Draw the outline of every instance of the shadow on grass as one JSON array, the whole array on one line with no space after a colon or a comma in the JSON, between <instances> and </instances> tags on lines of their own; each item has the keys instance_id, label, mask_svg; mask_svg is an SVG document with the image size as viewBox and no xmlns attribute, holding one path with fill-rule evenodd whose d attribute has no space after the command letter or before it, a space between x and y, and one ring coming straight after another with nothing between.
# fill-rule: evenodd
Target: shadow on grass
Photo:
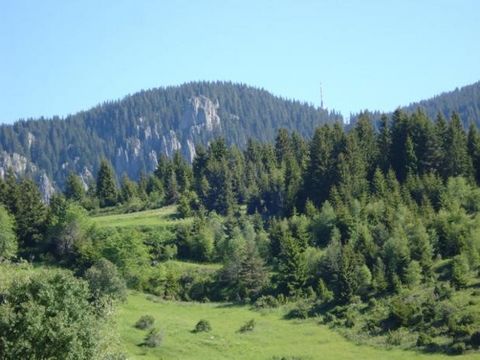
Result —
<instances>
[{"instance_id":1,"label":"shadow on grass","mask_svg":"<svg viewBox=\"0 0 480 360\"><path fill-rule=\"evenodd\" d=\"M240 308L244 307L248 304L236 303L223 303L216 305L215 308L222 309Z\"/></svg>"}]
</instances>

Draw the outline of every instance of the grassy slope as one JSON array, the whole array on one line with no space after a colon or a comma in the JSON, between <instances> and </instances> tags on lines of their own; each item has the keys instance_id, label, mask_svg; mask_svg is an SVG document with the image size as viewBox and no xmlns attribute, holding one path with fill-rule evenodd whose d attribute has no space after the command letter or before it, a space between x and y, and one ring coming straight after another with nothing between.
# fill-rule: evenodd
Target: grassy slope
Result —
<instances>
[{"instance_id":1,"label":"grassy slope","mask_svg":"<svg viewBox=\"0 0 480 360\"><path fill-rule=\"evenodd\" d=\"M317 323L313 319L302 321L283 320L281 312L277 310L262 314L251 310L246 307L231 307L220 304L210 304L167 302L157 303L147 300L145 295L134 294L129 297L129 301L119 309L118 324L121 338L127 352L132 358L149 359L271 359L275 356L297 356L303 359L395 359L424 359L431 360L452 358L444 355L435 355L404 351L399 349L389 350L363 345L357 345L345 339L337 332ZM176 208L172 206L127 214L105 215L93 217L94 222L100 227L124 227L173 229L176 225L190 221L176 218ZM146 349L138 346L147 332L135 329L133 325L140 316L150 314L155 316L158 327L164 330L165 334L164 344L158 349ZM179 269L186 269L202 267L214 272L219 268L220 264L198 264L172 260L167 265ZM201 318L209 319L213 327L213 332L206 334L191 334L191 330ZM251 318L255 318L257 322L257 329L251 334L236 334L239 327ZM455 357L461 359L480 359L479 354Z\"/></svg>"},{"instance_id":2,"label":"grassy slope","mask_svg":"<svg viewBox=\"0 0 480 360\"><path fill-rule=\"evenodd\" d=\"M296 356L302 359L347 360L394 359L419 359L434 360L452 358L445 355L435 355L399 350L386 350L363 345L355 345L324 325L318 325L315 320L283 320L281 310L274 310L261 313L242 306L230 306L223 304L210 304L167 302L154 302L141 294L131 294L127 302L119 309L118 324L121 340L131 358L138 359L193 359L197 360L228 359L271 359L276 356ZM164 342L158 349L148 349L138 346L147 332L135 329L133 325L140 316L146 314L152 314L156 320L156 326L164 331ZM191 331L200 318L209 320L213 328L212 332L195 334ZM240 334L236 332L244 323L254 317L258 325L252 333ZM478 359L479 355L471 354L455 358L464 360Z\"/></svg>"},{"instance_id":3,"label":"grassy slope","mask_svg":"<svg viewBox=\"0 0 480 360\"><path fill-rule=\"evenodd\" d=\"M147 227L172 227L191 220L192 219L180 219L176 218L176 206L168 206L158 209L141 211L132 213L96 216L92 217L93 221L100 227L140 227L138 228Z\"/></svg>"}]
</instances>

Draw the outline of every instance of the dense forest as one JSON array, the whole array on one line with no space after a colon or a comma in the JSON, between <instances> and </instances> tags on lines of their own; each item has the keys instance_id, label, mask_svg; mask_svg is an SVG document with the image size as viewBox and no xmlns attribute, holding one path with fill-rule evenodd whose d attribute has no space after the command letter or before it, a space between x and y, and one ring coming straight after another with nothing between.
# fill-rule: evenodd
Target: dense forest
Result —
<instances>
[{"instance_id":1,"label":"dense forest","mask_svg":"<svg viewBox=\"0 0 480 360\"><path fill-rule=\"evenodd\" d=\"M446 92L429 99L420 101L406 106L402 106L401 109L411 114L419 108L423 110L431 119L435 118L438 114L442 114L446 118L450 118L455 111L462 120L464 126L467 127L472 123L478 127L480 124L480 81L476 83L459 88L452 91ZM380 111L366 111L378 128L382 114ZM360 114L355 114L351 116L351 122L355 123Z\"/></svg>"},{"instance_id":2,"label":"dense forest","mask_svg":"<svg viewBox=\"0 0 480 360\"><path fill-rule=\"evenodd\" d=\"M16 179L11 170L0 184L0 258L14 269L20 258L39 263L60 266L73 272L35 276L30 280L1 286L0 353L2 358L18 358L37 350L45 358L33 339L48 342L45 332L28 325L47 318L46 327L83 359L94 357L102 346L98 336L109 308L125 297L125 287L150 293L165 299L239 302L262 308L294 304L287 318L317 317L321 322L337 329L355 341L454 354L477 350L480 345L480 313L477 305L480 300L480 134L473 124L466 130L456 112L448 120L440 114L433 122L421 109L410 114L398 109L390 119L384 116L376 132L368 116L362 116L348 133L338 124L318 126L311 139L281 128L271 144L249 139L242 150L220 137L207 146L198 146L193 163L187 162L178 151L172 157L160 156L155 172L133 181L125 175L119 185L108 159L102 160L94 183L86 193L78 175L70 172L63 194L56 194L46 206L31 179ZM173 229L121 231L95 227L87 213L136 211L176 203L179 217L192 219ZM164 264L169 259L222 264L220 270L177 273ZM57 312L50 316L37 309L52 302ZM75 309L63 315L61 300L75 305ZM73 329L67 325L72 318L83 320ZM21 344L14 336L25 329ZM62 320L62 326L54 326L55 315Z\"/></svg>"},{"instance_id":3,"label":"dense forest","mask_svg":"<svg viewBox=\"0 0 480 360\"><path fill-rule=\"evenodd\" d=\"M298 131L302 136L310 136L319 124L341 121L340 116L307 104L277 97L264 90L228 82L195 82L182 85L142 91L118 101L109 102L64 118L21 120L12 125L0 125L0 167L6 170L11 165L18 174L36 175L43 173L59 187L63 186L69 171L82 175L83 183L88 184L92 179L90 175L98 170L100 157L107 159L114 167L117 174L127 173L131 178L138 178L142 172L152 172L156 165L158 152L171 156L178 149L188 159L193 156L192 149L196 144L206 144L215 137L222 136L228 144L244 147L249 138L264 141L273 141L277 130L281 128ZM20 155L23 162L16 166L11 157L15 154Z\"/></svg>"}]
</instances>

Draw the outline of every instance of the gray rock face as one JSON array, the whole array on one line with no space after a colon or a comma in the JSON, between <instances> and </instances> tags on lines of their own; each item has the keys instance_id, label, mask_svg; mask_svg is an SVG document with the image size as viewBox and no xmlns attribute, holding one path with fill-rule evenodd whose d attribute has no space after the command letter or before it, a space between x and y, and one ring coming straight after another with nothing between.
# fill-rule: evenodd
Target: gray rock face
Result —
<instances>
[{"instance_id":1,"label":"gray rock face","mask_svg":"<svg viewBox=\"0 0 480 360\"><path fill-rule=\"evenodd\" d=\"M42 193L43 199L44 202L48 203L55 192L56 191L54 185L50 179L45 173L41 173L37 179L37 183L39 187L40 192Z\"/></svg>"},{"instance_id":2,"label":"gray rock face","mask_svg":"<svg viewBox=\"0 0 480 360\"><path fill-rule=\"evenodd\" d=\"M215 129L220 127L221 123L220 118L217 113L219 106L218 102L214 104L212 100L204 96L195 96L190 99L189 104L183 115L183 116L180 128L183 131L187 130L188 131L199 134L203 130L211 132Z\"/></svg>"},{"instance_id":3,"label":"gray rock face","mask_svg":"<svg viewBox=\"0 0 480 360\"><path fill-rule=\"evenodd\" d=\"M181 117L178 129L159 129L156 122L149 122L142 118L137 119L135 131L135 135L128 138L117 149L117 154L114 163L118 175L125 173L134 178L137 177L140 171L152 172L156 167L158 159L158 154L162 153L170 157L177 151L181 151L182 155L191 162L195 155L195 146L197 139L213 137L215 132L221 131L221 120L218 114L219 104L214 102L206 96L195 96L190 99Z\"/></svg>"},{"instance_id":4,"label":"gray rock face","mask_svg":"<svg viewBox=\"0 0 480 360\"><path fill-rule=\"evenodd\" d=\"M16 153L9 154L3 150L0 154L0 177L4 178L8 170L12 169L14 173L17 177L28 175L32 177L37 183L42 194L44 202L48 202L53 194L55 193L55 188L53 183L44 171L39 170L37 166L31 162L25 157ZM30 136L29 141L30 143Z\"/></svg>"},{"instance_id":5,"label":"gray rock face","mask_svg":"<svg viewBox=\"0 0 480 360\"><path fill-rule=\"evenodd\" d=\"M156 168L159 154L163 153L170 157L179 150L186 159L193 161L195 154L195 144L201 140L210 140L222 130L220 117L218 114L219 104L205 96L201 95L190 98L175 128L161 128L159 119L146 119L140 116L129 130L129 136L116 142L116 154L114 159L110 159L119 178L124 172L132 178L137 178L141 171L151 172ZM47 175L26 157L16 153L10 154L4 151L0 153L0 176L4 177L8 169L12 168L17 176L30 175L36 180L46 202L59 186L50 180ZM71 170L79 175L86 189L94 178L94 171L93 164L82 165L82 159L77 157L58 165L66 176ZM27 133L28 147L29 149L35 141L35 135Z\"/></svg>"},{"instance_id":6,"label":"gray rock face","mask_svg":"<svg viewBox=\"0 0 480 360\"><path fill-rule=\"evenodd\" d=\"M13 170L15 174L20 175L25 175L27 172L32 173L37 173L37 167L33 164L25 157L17 153L10 154L4 151L0 152L0 177L4 178L9 168Z\"/></svg>"}]
</instances>

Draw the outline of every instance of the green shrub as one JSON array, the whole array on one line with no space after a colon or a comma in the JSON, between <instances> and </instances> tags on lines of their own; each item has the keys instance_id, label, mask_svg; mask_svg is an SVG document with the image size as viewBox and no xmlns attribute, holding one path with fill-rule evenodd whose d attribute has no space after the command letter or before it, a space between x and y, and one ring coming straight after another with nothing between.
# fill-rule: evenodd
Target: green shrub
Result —
<instances>
[{"instance_id":1,"label":"green shrub","mask_svg":"<svg viewBox=\"0 0 480 360\"><path fill-rule=\"evenodd\" d=\"M196 325L194 330L193 331L194 333L205 332L210 332L212 329L210 324L208 320L201 319Z\"/></svg>"},{"instance_id":2,"label":"green shrub","mask_svg":"<svg viewBox=\"0 0 480 360\"><path fill-rule=\"evenodd\" d=\"M164 337L162 332L157 329L153 328L155 329L151 329L145 338L143 344L141 345L148 347L154 348L159 346L162 344Z\"/></svg>"},{"instance_id":3,"label":"green shrub","mask_svg":"<svg viewBox=\"0 0 480 360\"><path fill-rule=\"evenodd\" d=\"M125 281L119 273L115 265L107 259L102 258L85 272L85 277L92 293L97 298L106 296L123 301L125 301L127 296L127 289Z\"/></svg>"},{"instance_id":4,"label":"green shrub","mask_svg":"<svg viewBox=\"0 0 480 360\"><path fill-rule=\"evenodd\" d=\"M397 346L401 345L402 341L403 335L400 331L389 331L387 334L386 338L386 342L388 345Z\"/></svg>"},{"instance_id":5,"label":"green shrub","mask_svg":"<svg viewBox=\"0 0 480 360\"><path fill-rule=\"evenodd\" d=\"M459 342L452 344L448 349L448 353L452 355L459 355L463 354L466 350L466 346L465 343L461 342Z\"/></svg>"},{"instance_id":6,"label":"green shrub","mask_svg":"<svg viewBox=\"0 0 480 360\"><path fill-rule=\"evenodd\" d=\"M303 301L299 301L296 307L289 311L286 316L287 319L296 319L294 318L301 319L305 319L309 317L310 307L310 306L307 302Z\"/></svg>"},{"instance_id":7,"label":"green shrub","mask_svg":"<svg viewBox=\"0 0 480 360\"><path fill-rule=\"evenodd\" d=\"M407 301L403 296L394 298L390 303L390 311L389 320L394 328L397 328L401 326L410 326L416 324L420 320L421 316L419 305L415 300L410 299Z\"/></svg>"},{"instance_id":8,"label":"green shrub","mask_svg":"<svg viewBox=\"0 0 480 360\"><path fill-rule=\"evenodd\" d=\"M247 321L239 330L241 333L253 331L256 325L256 323L254 319L250 319L252 320Z\"/></svg>"},{"instance_id":9,"label":"green shrub","mask_svg":"<svg viewBox=\"0 0 480 360\"><path fill-rule=\"evenodd\" d=\"M351 328L355 326L355 319L356 321L354 314L351 312L347 312L346 316L345 317L345 326L349 328Z\"/></svg>"},{"instance_id":10,"label":"green shrub","mask_svg":"<svg viewBox=\"0 0 480 360\"><path fill-rule=\"evenodd\" d=\"M473 347L478 348L480 347L480 331L477 331L472 334L470 339L470 343Z\"/></svg>"},{"instance_id":11,"label":"green shrub","mask_svg":"<svg viewBox=\"0 0 480 360\"><path fill-rule=\"evenodd\" d=\"M454 289L447 283L443 283L445 284L440 284L435 286L435 290L434 291L439 300L450 299L452 296L454 292Z\"/></svg>"},{"instance_id":12,"label":"green shrub","mask_svg":"<svg viewBox=\"0 0 480 360\"><path fill-rule=\"evenodd\" d=\"M142 315L135 324L135 327L139 329L144 330L152 327L155 321L154 317L150 315Z\"/></svg>"},{"instance_id":13,"label":"green shrub","mask_svg":"<svg viewBox=\"0 0 480 360\"><path fill-rule=\"evenodd\" d=\"M270 295L264 295L266 296L261 296L255 301L254 306L257 309L276 308L280 306L279 302L274 296Z\"/></svg>"},{"instance_id":14,"label":"green shrub","mask_svg":"<svg viewBox=\"0 0 480 360\"><path fill-rule=\"evenodd\" d=\"M332 322L336 319L335 315L331 314L333 313L327 312L323 317L323 321L324 323L328 323Z\"/></svg>"},{"instance_id":15,"label":"green shrub","mask_svg":"<svg viewBox=\"0 0 480 360\"><path fill-rule=\"evenodd\" d=\"M429 346L431 343L432 345L432 339L428 334L424 333L420 333L417 339L416 346L420 347Z\"/></svg>"},{"instance_id":16,"label":"green shrub","mask_svg":"<svg viewBox=\"0 0 480 360\"><path fill-rule=\"evenodd\" d=\"M93 359L98 358L99 344L102 340L98 336L102 319L98 317L93 306L89 301L90 293L86 282L76 278L69 271L51 270L41 270L26 277L17 276L3 293L0 308L0 359Z\"/></svg>"},{"instance_id":17,"label":"green shrub","mask_svg":"<svg viewBox=\"0 0 480 360\"><path fill-rule=\"evenodd\" d=\"M456 339L458 339L466 337L470 337L476 328L476 326L480 321L479 314L471 310L468 310L462 313L453 313L448 320L448 328L451 335Z\"/></svg>"}]
</instances>

